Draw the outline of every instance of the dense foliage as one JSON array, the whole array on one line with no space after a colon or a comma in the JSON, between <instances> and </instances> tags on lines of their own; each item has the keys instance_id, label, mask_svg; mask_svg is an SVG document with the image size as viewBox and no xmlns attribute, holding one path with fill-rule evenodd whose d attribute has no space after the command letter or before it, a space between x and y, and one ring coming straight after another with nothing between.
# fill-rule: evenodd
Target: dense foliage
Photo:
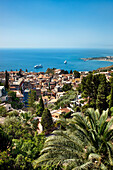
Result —
<instances>
[{"instance_id":1,"label":"dense foliage","mask_svg":"<svg viewBox=\"0 0 113 170\"><path fill-rule=\"evenodd\" d=\"M49 68L46 70L46 74L51 74L49 73L54 74L54 67L53 69Z\"/></svg>"},{"instance_id":2,"label":"dense foliage","mask_svg":"<svg viewBox=\"0 0 113 170\"><path fill-rule=\"evenodd\" d=\"M28 99L28 107L26 112L20 112L16 110L7 113L6 109L1 104L0 109L0 115L1 117L5 116L1 125L0 126L0 169L6 170L9 169L17 169L21 170L28 169L36 169L59 170L86 169L90 170L95 169L101 170L99 169L112 170L113 168L113 129L110 128L113 124L113 117L107 117L113 115L113 74L109 82L104 74L96 74L94 75L91 73L87 76L83 78L81 83L77 90L72 90L72 86L70 84L66 84L63 86L64 96L60 97L54 105L50 105L46 108L44 105L42 97L41 96L38 104L35 103L36 97L36 91L32 90L30 91ZM76 111L76 114L71 111L67 113L63 112L60 116L60 120L54 123L49 108L52 109L66 108L67 107L72 107L72 110ZM16 109L19 109L23 107L20 101L16 96L16 92L9 91L8 94L9 99L8 102L11 103L12 107ZM43 128L43 133L38 134L39 123L41 123ZM80 76L79 72L75 71L73 73L76 78L79 78ZM54 74L54 69L48 69L47 72ZM22 70L20 70L18 75L22 76ZM62 70L61 73L67 74L67 71ZM80 92L80 98L77 96ZM46 142L45 139L45 134L46 135ZM81 100L78 102L79 98ZM54 129L58 129L54 131ZM53 132L51 136L52 130Z\"/></svg>"},{"instance_id":3,"label":"dense foliage","mask_svg":"<svg viewBox=\"0 0 113 170\"><path fill-rule=\"evenodd\" d=\"M5 107L4 106L0 106L0 116L6 116L6 114L7 112Z\"/></svg>"},{"instance_id":4,"label":"dense foliage","mask_svg":"<svg viewBox=\"0 0 113 170\"><path fill-rule=\"evenodd\" d=\"M36 91L32 90L29 92L28 99L28 104L29 110L33 112L34 114L35 102L34 104L36 97Z\"/></svg>"},{"instance_id":5,"label":"dense foliage","mask_svg":"<svg viewBox=\"0 0 113 170\"><path fill-rule=\"evenodd\" d=\"M16 92L10 91L8 93L8 101L14 109L21 109L22 108L24 104L22 103L18 97L16 97Z\"/></svg>"},{"instance_id":6,"label":"dense foliage","mask_svg":"<svg viewBox=\"0 0 113 170\"><path fill-rule=\"evenodd\" d=\"M94 75L90 73L88 76L84 77L83 78L80 86L81 88L82 96L86 98L87 98L88 102L88 107L92 107L96 109L96 108L99 109L100 112L102 112L102 110L106 110L108 107L109 103L107 103L107 96L109 95L111 88L110 83L106 80L106 76L104 74L100 74Z\"/></svg>"},{"instance_id":7,"label":"dense foliage","mask_svg":"<svg viewBox=\"0 0 113 170\"><path fill-rule=\"evenodd\" d=\"M42 116L42 114L44 110L44 105L42 97L41 96L39 103L38 105L37 103L37 108L36 112L37 116Z\"/></svg>"},{"instance_id":8,"label":"dense foliage","mask_svg":"<svg viewBox=\"0 0 113 170\"><path fill-rule=\"evenodd\" d=\"M50 112L46 107L45 110L43 112L41 120L41 125L42 123L43 129L44 131L48 131L51 130L52 126L53 126L53 122L52 117Z\"/></svg>"},{"instance_id":9,"label":"dense foliage","mask_svg":"<svg viewBox=\"0 0 113 170\"><path fill-rule=\"evenodd\" d=\"M7 146L9 146L11 142L11 141L9 137L4 131L2 127L0 125L0 151L3 151L7 149Z\"/></svg>"},{"instance_id":10,"label":"dense foliage","mask_svg":"<svg viewBox=\"0 0 113 170\"><path fill-rule=\"evenodd\" d=\"M38 122L37 118L35 121L34 116L31 112L21 113L21 114L17 116L17 112L16 115L16 117L12 115L16 112L13 113L13 111L11 115L6 117L4 123L0 128L0 169L6 170L7 169L33 169L32 165L32 161L38 157L39 157L40 151L42 150L45 139L44 135L42 134L38 135L37 132L37 128Z\"/></svg>"},{"instance_id":11,"label":"dense foliage","mask_svg":"<svg viewBox=\"0 0 113 170\"><path fill-rule=\"evenodd\" d=\"M64 84L63 88L61 89L64 91L68 91L72 89L72 85L70 84Z\"/></svg>"},{"instance_id":12,"label":"dense foliage","mask_svg":"<svg viewBox=\"0 0 113 170\"><path fill-rule=\"evenodd\" d=\"M58 99L57 102L56 102L54 107L52 108L56 109L59 109L61 107L62 108L66 107L70 105L72 100L75 100L77 95L76 91L72 90L71 90L67 92L66 93L66 94Z\"/></svg>"},{"instance_id":13,"label":"dense foliage","mask_svg":"<svg viewBox=\"0 0 113 170\"><path fill-rule=\"evenodd\" d=\"M79 72L75 70L74 72L73 70L73 73L75 77L76 78L80 78L80 73Z\"/></svg>"},{"instance_id":14,"label":"dense foliage","mask_svg":"<svg viewBox=\"0 0 113 170\"><path fill-rule=\"evenodd\" d=\"M62 120L61 123L65 124L65 126L66 130L60 130L54 131L52 136L48 137L48 138L45 143L44 148L41 152L42 155L40 156L38 160L34 161L34 167L43 166L43 168L54 166L55 167L59 166L63 168L64 169L97 169L109 169L111 170L113 167L113 147L112 143L113 137L113 132L110 128L113 123L113 117L108 123L107 121L108 115L108 111L104 111L101 115L98 110L94 111L94 109L88 109L85 115L79 113L75 113L73 119L67 120Z\"/></svg>"}]
</instances>

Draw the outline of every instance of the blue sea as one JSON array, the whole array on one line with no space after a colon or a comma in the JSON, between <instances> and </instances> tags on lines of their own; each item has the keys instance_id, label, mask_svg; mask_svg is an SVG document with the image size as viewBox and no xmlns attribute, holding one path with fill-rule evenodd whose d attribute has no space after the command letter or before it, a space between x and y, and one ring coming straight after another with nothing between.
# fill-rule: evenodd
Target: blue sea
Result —
<instances>
[{"instance_id":1,"label":"blue sea","mask_svg":"<svg viewBox=\"0 0 113 170\"><path fill-rule=\"evenodd\" d=\"M81 60L81 58L94 57L98 57L113 56L113 49L0 49L0 71L2 71L9 70L7 71L13 70L17 70L21 69L25 71L25 70L38 72L42 71L46 72L47 68L57 68L66 70L71 71L69 70L86 71L91 71L101 67L113 65L113 63L112 62L102 61L85 61ZM43 68L38 69L34 69L34 66L38 64L42 64L43 66ZM67 60L67 64L64 64L64 61Z\"/></svg>"}]
</instances>

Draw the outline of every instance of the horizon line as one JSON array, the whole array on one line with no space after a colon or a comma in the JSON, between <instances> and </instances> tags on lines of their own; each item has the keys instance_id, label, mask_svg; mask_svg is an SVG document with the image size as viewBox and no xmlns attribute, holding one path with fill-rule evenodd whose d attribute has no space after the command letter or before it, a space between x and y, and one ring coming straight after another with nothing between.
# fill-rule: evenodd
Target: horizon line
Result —
<instances>
[{"instance_id":1,"label":"horizon line","mask_svg":"<svg viewBox=\"0 0 113 170\"><path fill-rule=\"evenodd\" d=\"M113 47L48 47L50 48L46 47L0 47L0 49L113 49Z\"/></svg>"}]
</instances>

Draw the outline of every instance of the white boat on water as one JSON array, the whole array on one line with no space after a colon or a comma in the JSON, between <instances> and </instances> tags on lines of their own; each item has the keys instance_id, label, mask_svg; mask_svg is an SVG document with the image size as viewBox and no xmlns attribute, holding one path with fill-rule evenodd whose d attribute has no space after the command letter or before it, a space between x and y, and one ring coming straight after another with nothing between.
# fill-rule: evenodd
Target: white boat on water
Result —
<instances>
[{"instance_id":1,"label":"white boat on water","mask_svg":"<svg viewBox=\"0 0 113 170\"><path fill-rule=\"evenodd\" d=\"M67 64L67 61L65 59L64 64Z\"/></svg>"},{"instance_id":2,"label":"white boat on water","mask_svg":"<svg viewBox=\"0 0 113 170\"><path fill-rule=\"evenodd\" d=\"M35 65L34 68L38 69L39 68L43 68L43 67L40 63L39 65Z\"/></svg>"}]
</instances>

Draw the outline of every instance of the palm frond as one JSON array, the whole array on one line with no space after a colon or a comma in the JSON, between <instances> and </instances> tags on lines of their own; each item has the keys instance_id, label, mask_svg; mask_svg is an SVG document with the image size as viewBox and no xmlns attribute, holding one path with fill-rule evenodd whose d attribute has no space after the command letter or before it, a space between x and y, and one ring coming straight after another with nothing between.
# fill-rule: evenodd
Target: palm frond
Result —
<instances>
[{"instance_id":1,"label":"palm frond","mask_svg":"<svg viewBox=\"0 0 113 170\"><path fill-rule=\"evenodd\" d=\"M89 168L93 167L93 165L92 161L89 161L85 163L80 166L78 166L72 169L73 170L87 170Z\"/></svg>"}]
</instances>

